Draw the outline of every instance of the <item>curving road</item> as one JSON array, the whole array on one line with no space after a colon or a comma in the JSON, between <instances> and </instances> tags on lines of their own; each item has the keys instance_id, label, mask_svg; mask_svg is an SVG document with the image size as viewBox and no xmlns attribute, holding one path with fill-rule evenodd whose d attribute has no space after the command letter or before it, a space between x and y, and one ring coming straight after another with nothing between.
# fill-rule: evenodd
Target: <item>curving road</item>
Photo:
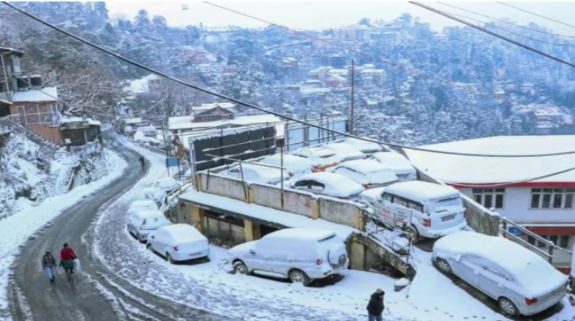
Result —
<instances>
[{"instance_id":1,"label":"curving road","mask_svg":"<svg viewBox=\"0 0 575 321\"><path fill-rule=\"evenodd\" d=\"M145 292L118 278L95 259L89 245L94 235L86 232L100 210L108 205L134 185L143 176L138 165L127 169L120 178L90 197L84 199L58 216L37 238L29 240L23 247L15 263L9 286L10 310L14 320L63 321L107 320L222 320L222 317L163 299ZM41 268L41 258L47 249L58 255L63 242L68 242L77 252L81 260L82 271L67 279L60 268L57 272L56 283L51 286ZM137 164L137 154L122 146L109 134L108 141L115 140L111 147L127 160L128 164Z\"/></svg>"}]
</instances>

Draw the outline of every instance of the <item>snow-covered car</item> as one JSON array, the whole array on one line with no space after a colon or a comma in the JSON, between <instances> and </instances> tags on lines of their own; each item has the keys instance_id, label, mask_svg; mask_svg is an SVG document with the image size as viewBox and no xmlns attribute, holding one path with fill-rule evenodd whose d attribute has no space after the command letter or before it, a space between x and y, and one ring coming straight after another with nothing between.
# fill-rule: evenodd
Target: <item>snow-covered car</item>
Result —
<instances>
[{"instance_id":1,"label":"snow-covered car","mask_svg":"<svg viewBox=\"0 0 575 321\"><path fill-rule=\"evenodd\" d=\"M362 140L354 138L347 138L342 141L342 143L343 143L351 145L358 149L363 153L367 155L371 155L375 153L384 151L384 148L379 144Z\"/></svg>"},{"instance_id":2,"label":"snow-covered car","mask_svg":"<svg viewBox=\"0 0 575 321\"><path fill-rule=\"evenodd\" d=\"M349 262L345 246L342 240L338 238L335 232L326 230L301 228L288 228L268 234L258 241L251 241L231 248L228 252L229 260L236 272L244 274L252 273L281 278L286 278L295 283L306 285L317 279L322 279L332 276L344 276Z\"/></svg>"},{"instance_id":3,"label":"snow-covered car","mask_svg":"<svg viewBox=\"0 0 575 321\"><path fill-rule=\"evenodd\" d=\"M159 188L155 187L146 187L135 193L134 199L139 200L145 200L147 199L152 200L157 203L155 204L161 205L164 201L166 196L166 192Z\"/></svg>"},{"instance_id":4,"label":"snow-covered car","mask_svg":"<svg viewBox=\"0 0 575 321\"><path fill-rule=\"evenodd\" d=\"M421 237L430 238L438 238L462 230L468 226L464 216L463 202L458 191L451 187L420 181L397 182L388 186L368 190L360 194L360 199L364 201L373 207L375 219L392 228L401 228L407 231L408 236L414 243L419 241Z\"/></svg>"},{"instance_id":5,"label":"snow-covered car","mask_svg":"<svg viewBox=\"0 0 575 321\"><path fill-rule=\"evenodd\" d=\"M342 143L328 143L330 144L323 145L323 147L334 151L339 162L363 159L365 158L365 154L361 152L358 148L350 144Z\"/></svg>"},{"instance_id":6,"label":"snow-covered car","mask_svg":"<svg viewBox=\"0 0 575 321\"><path fill-rule=\"evenodd\" d=\"M309 159L302 157L294 155L288 154L283 154L283 167L290 177L311 173L313 169L313 164ZM274 154L257 159L256 162L259 163L280 168L282 163L281 154Z\"/></svg>"},{"instance_id":7,"label":"snow-covered car","mask_svg":"<svg viewBox=\"0 0 575 321\"><path fill-rule=\"evenodd\" d=\"M371 188L389 185L398 181L398 179L394 172L380 163L374 160L362 159L356 160L343 162L330 169L330 172L342 175L360 184L366 189Z\"/></svg>"},{"instance_id":8,"label":"snow-covered car","mask_svg":"<svg viewBox=\"0 0 575 321\"><path fill-rule=\"evenodd\" d=\"M336 164L341 161L334 150L323 147L310 147L308 148L303 148L295 151L291 154L298 156L308 159L313 165L315 170L322 170L327 167L332 166Z\"/></svg>"},{"instance_id":9,"label":"snow-covered car","mask_svg":"<svg viewBox=\"0 0 575 321\"><path fill-rule=\"evenodd\" d=\"M159 210L158 206L156 202L150 199L139 199L141 200L136 200L131 202L129 206L127 211L128 215L129 215L142 211L146 211Z\"/></svg>"},{"instance_id":10,"label":"snow-covered car","mask_svg":"<svg viewBox=\"0 0 575 321\"><path fill-rule=\"evenodd\" d=\"M240 180L242 179L249 182L257 182L271 184L275 184L279 183L282 179L282 171L278 168L274 168L266 166L259 165L254 163L242 163L240 167L239 163L234 165L227 170L223 172L223 174ZM290 177L286 171L283 175L283 180L286 180Z\"/></svg>"},{"instance_id":11,"label":"snow-covered car","mask_svg":"<svg viewBox=\"0 0 575 321\"><path fill-rule=\"evenodd\" d=\"M345 199L353 198L357 196L365 190L363 186L344 176L338 174L327 172L319 172L305 175L290 181L290 187L297 190L334 197Z\"/></svg>"},{"instance_id":12,"label":"snow-covered car","mask_svg":"<svg viewBox=\"0 0 575 321\"><path fill-rule=\"evenodd\" d=\"M192 260L203 258L208 259L210 251L208 239L195 228L188 224L173 224L162 227L151 233L148 238L147 248L166 258L169 263Z\"/></svg>"},{"instance_id":13,"label":"snow-covered car","mask_svg":"<svg viewBox=\"0 0 575 321\"><path fill-rule=\"evenodd\" d=\"M529 316L550 308L562 300L566 293L567 276L561 273L545 260L533 252L511 241L501 237L485 235L473 232L463 231L443 237L433 245L433 263L442 272L455 275L496 301L502 313L509 316L525 315Z\"/></svg>"},{"instance_id":14,"label":"snow-covered car","mask_svg":"<svg viewBox=\"0 0 575 321\"><path fill-rule=\"evenodd\" d=\"M395 152L379 152L372 155L372 159L373 159L381 163L388 168L395 172L396 175L400 181L408 181L417 179L417 173L415 168L411 164L407 158L400 154Z\"/></svg>"},{"instance_id":15,"label":"snow-covered car","mask_svg":"<svg viewBox=\"0 0 575 321\"><path fill-rule=\"evenodd\" d=\"M156 180L151 185L151 186L162 190L167 193L169 193L180 187L183 184L177 180L171 177L167 177Z\"/></svg>"},{"instance_id":16,"label":"snow-covered car","mask_svg":"<svg viewBox=\"0 0 575 321\"><path fill-rule=\"evenodd\" d=\"M146 242L150 233L164 226L172 224L167 218L166 218L162 212L156 209L155 210L151 210L136 210L129 213L129 217L127 225L128 232L141 242Z\"/></svg>"}]
</instances>

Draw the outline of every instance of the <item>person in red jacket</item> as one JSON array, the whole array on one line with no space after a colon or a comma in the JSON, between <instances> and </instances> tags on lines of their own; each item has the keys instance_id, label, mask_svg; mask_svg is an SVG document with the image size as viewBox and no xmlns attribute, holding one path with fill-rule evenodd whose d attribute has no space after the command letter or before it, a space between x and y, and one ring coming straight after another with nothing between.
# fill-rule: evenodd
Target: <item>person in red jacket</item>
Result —
<instances>
[{"instance_id":1,"label":"person in red jacket","mask_svg":"<svg viewBox=\"0 0 575 321\"><path fill-rule=\"evenodd\" d=\"M74 272L74 259L77 259L78 257L73 248L69 247L67 243L64 243L62 249L60 253L60 260L61 258L60 264L65 270L68 273L73 274Z\"/></svg>"}]
</instances>

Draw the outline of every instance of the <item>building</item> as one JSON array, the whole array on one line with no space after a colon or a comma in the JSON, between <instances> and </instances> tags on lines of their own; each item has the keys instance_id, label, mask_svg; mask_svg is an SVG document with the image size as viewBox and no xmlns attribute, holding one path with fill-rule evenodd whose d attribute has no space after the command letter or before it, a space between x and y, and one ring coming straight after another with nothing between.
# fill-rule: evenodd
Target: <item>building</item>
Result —
<instances>
[{"instance_id":1,"label":"building","mask_svg":"<svg viewBox=\"0 0 575 321\"><path fill-rule=\"evenodd\" d=\"M487 208L491 208L502 216L514 221L564 249L570 250L575 242L575 171L569 169L575 165L575 154L571 154L543 157L475 157L451 155L408 150L407 154L411 160L421 171L429 173L438 179L457 188L462 192ZM575 135L561 136L499 136L430 145L422 147L436 150L480 154L536 154L555 153L575 150ZM533 238L516 233L530 243L540 247L545 246Z\"/></svg>"}]
</instances>

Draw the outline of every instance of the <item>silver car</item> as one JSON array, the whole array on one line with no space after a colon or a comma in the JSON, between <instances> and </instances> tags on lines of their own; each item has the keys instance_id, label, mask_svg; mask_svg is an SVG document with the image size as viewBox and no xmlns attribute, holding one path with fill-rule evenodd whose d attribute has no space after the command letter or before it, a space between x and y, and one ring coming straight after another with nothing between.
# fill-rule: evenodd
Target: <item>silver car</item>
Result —
<instances>
[{"instance_id":1,"label":"silver car","mask_svg":"<svg viewBox=\"0 0 575 321\"><path fill-rule=\"evenodd\" d=\"M513 242L501 237L489 236L473 232L463 231L448 235L438 240L433 246L433 263L441 271L447 274L454 274L486 295L496 300L501 312L509 316L523 315L528 316L542 311L557 304L566 295L567 276L561 273L538 255Z\"/></svg>"}]
</instances>

